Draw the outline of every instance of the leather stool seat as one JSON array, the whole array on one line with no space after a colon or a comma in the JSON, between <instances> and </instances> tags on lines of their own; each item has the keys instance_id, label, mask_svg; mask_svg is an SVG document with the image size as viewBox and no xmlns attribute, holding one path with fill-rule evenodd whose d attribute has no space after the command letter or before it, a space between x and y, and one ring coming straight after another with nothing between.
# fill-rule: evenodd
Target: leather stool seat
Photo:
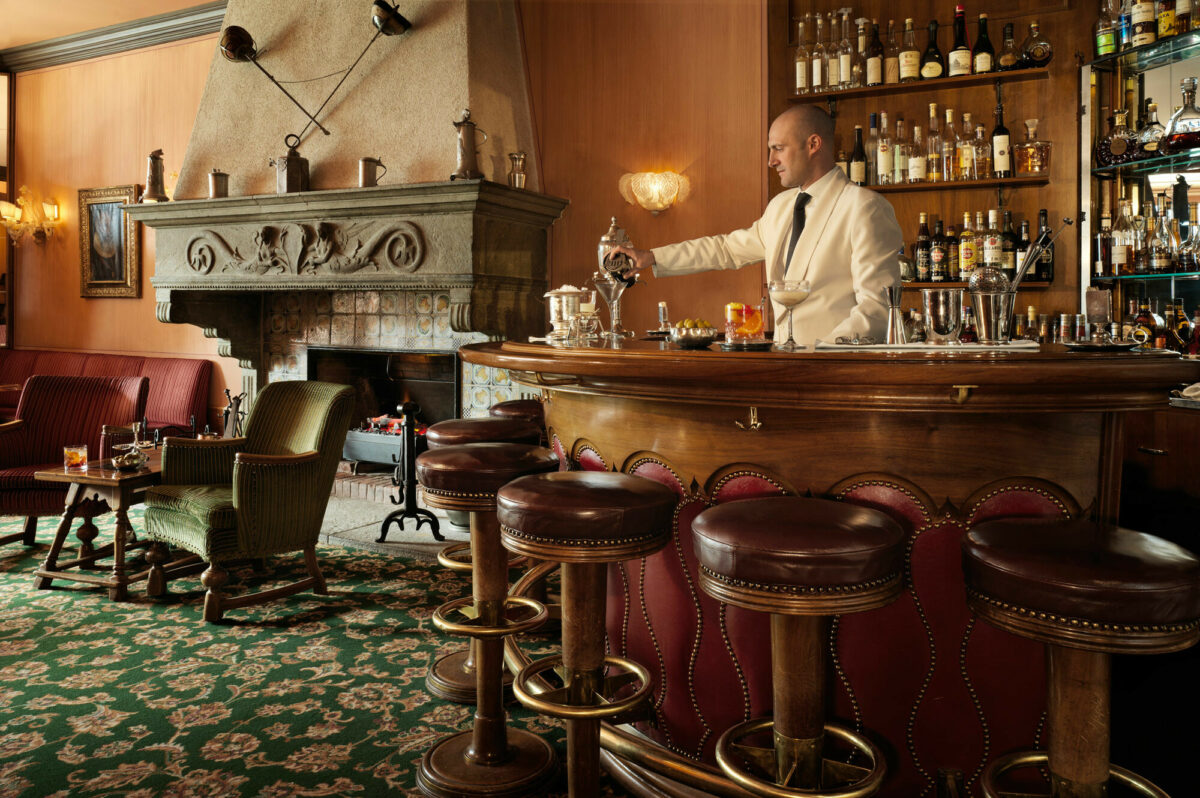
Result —
<instances>
[{"instance_id":1,"label":"leather stool seat","mask_svg":"<svg viewBox=\"0 0 1200 798\"><path fill-rule=\"evenodd\" d=\"M520 418L496 417L485 418L453 419L439 422L430 426L426 433L427 447L431 449L447 446L487 442L538 444L541 439L541 428Z\"/></svg>"},{"instance_id":2,"label":"leather stool seat","mask_svg":"<svg viewBox=\"0 0 1200 798\"><path fill-rule=\"evenodd\" d=\"M975 592L1012 606L1101 625L1157 626L1193 622L1200 617L1200 560L1175 544L1147 534L1081 521L1021 519L985 522L974 528L963 542L963 562L968 585Z\"/></svg>"},{"instance_id":3,"label":"leather stool seat","mask_svg":"<svg viewBox=\"0 0 1200 798\"><path fill-rule=\"evenodd\" d=\"M535 399L521 399L501 402L493 405L489 408L489 416L496 417L516 418L530 422L540 427L544 427L544 411L542 403Z\"/></svg>"},{"instance_id":4,"label":"leather stool seat","mask_svg":"<svg viewBox=\"0 0 1200 798\"><path fill-rule=\"evenodd\" d=\"M492 510L495 506L496 494L502 486L520 476L539 473L557 471L559 459L551 450L538 446L521 443L475 443L466 445L444 446L423 452L416 459L417 476L424 492L426 503L434 507L465 510Z\"/></svg>"},{"instance_id":5,"label":"leather stool seat","mask_svg":"<svg viewBox=\"0 0 1200 798\"><path fill-rule=\"evenodd\" d=\"M518 553L556 562L618 562L650 554L662 548L670 540L673 516L678 497L674 492L659 483L644 478L604 472L554 472L519 478L502 487L497 494L497 511L507 549Z\"/></svg>"}]
</instances>

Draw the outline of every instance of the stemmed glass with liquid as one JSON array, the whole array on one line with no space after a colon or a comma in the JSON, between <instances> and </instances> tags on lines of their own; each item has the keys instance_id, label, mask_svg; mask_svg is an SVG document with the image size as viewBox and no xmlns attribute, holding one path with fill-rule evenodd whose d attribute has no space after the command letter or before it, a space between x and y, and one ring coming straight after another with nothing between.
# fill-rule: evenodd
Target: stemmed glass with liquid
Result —
<instances>
[{"instance_id":1,"label":"stemmed glass with liquid","mask_svg":"<svg viewBox=\"0 0 1200 798\"><path fill-rule=\"evenodd\" d=\"M808 298L811 291L810 283L806 280L777 280L768 283L768 291L771 299L785 308L787 312L786 321L788 336L786 343L777 345L777 349L791 352L804 347L798 346L794 340L791 321L793 309Z\"/></svg>"}]
</instances>

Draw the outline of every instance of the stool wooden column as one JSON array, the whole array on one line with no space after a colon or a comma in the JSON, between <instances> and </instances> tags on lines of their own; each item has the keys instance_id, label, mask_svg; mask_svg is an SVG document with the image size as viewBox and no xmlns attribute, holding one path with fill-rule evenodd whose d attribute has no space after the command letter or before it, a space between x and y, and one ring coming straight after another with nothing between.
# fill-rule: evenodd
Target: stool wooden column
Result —
<instances>
[{"instance_id":1,"label":"stool wooden column","mask_svg":"<svg viewBox=\"0 0 1200 798\"><path fill-rule=\"evenodd\" d=\"M436 423L428 428L426 434L427 449L434 450L446 447L479 443L507 443L537 445L541 439L541 428L521 418L495 418L452 419ZM438 658L429 667L426 678L426 687L430 693L444 700L471 705L476 701L475 653L473 641L469 641L464 648ZM443 547L436 556L439 564L450 570L464 573L472 571L471 542L456 542ZM445 508L450 523L460 531L470 524L468 513L451 508ZM505 686L511 685L511 675L505 671Z\"/></svg>"},{"instance_id":2,"label":"stool wooden column","mask_svg":"<svg viewBox=\"0 0 1200 798\"><path fill-rule=\"evenodd\" d=\"M771 614L773 718L751 720L726 730L716 744L716 759L723 772L740 787L761 796L822 796L852 798L875 794L886 775L885 759L876 745L864 736L825 721L829 616L875 609L895 601L902 589L904 531L893 519L875 510L819 499L781 496L725 503L701 512L692 522L702 590L724 603ZM825 736L832 735L867 756L870 767L853 766L825 757ZM772 748L747 745L744 739L767 729L773 733Z\"/></svg>"},{"instance_id":3,"label":"stool wooden column","mask_svg":"<svg viewBox=\"0 0 1200 798\"><path fill-rule=\"evenodd\" d=\"M1080 520L1013 519L986 522L975 527L963 540L963 563L969 608L993 626L1046 644L1048 671L1047 716L1047 750L1014 752L992 761L981 780L985 797L1013 796L999 787L1003 774L1020 767L1049 766L1050 794L1056 798L1104 798L1110 779L1150 798L1169 798L1165 792L1143 777L1109 762L1111 661L1112 653L1149 654L1183 650L1200 640L1200 562L1186 550L1156 536Z\"/></svg>"},{"instance_id":4,"label":"stool wooden column","mask_svg":"<svg viewBox=\"0 0 1200 798\"><path fill-rule=\"evenodd\" d=\"M509 798L518 798L542 792L556 770L553 748L546 741L526 731L507 729L503 703L503 637L535 629L548 617L544 607L531 599L507 597L507 554L501 545L496 513L496 490L515 477L557 470L558 460L550 450L525 444L480 443L439 448L421 453L415 465L427 506L461 510L471 513L472 597L449 602L436 610L432 620L441 630L473 638L476 709L472 730L440 739L424 754L416 779L422 794L439 798L476 795ZM454 616L470 605L474 616L463 620ZM525 617L510 617L509 609L522 609Z\"/></svg>"},{"instance_id":5,"label":"stool wooden column","mask_svg":"<svg viewBox=\"0 0 1200 798\"><path fill-rule=\"evenodd\" d=\"M607 564L647 556L663 548L669 542L677 494L658 482L623 474L588 472L558 472L526 477L512 481L497 492L497 512L505 547L512 551L546 561L562 563L562 654L528 664L514 679L513 690L523 705L545 715L567 719L568 791L572 798L598 795L600 770L600 721L639 709L651 694L650 672L631 660L604 655ZM537 695L530 688L534 678L560 666L565 673L563 688ZM606 670L620 670L618 675L606 675Z\"/></svg>"}]
</instances>

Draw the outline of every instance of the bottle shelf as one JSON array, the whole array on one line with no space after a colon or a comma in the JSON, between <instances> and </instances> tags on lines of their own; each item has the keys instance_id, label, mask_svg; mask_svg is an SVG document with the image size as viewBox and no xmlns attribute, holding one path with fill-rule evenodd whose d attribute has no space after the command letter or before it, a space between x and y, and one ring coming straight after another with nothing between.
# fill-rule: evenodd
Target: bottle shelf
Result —
<instances>
[{"instance_id":1,"label":"bottle shelf","mask_svg":"<svg viewBox=\"0 0 1200 798\"><path fill-rule=\"evenodd\" d=\"M914 290L928 288L968 288L968 283L964 281L949 281L937 282L911 281L902 283L903 290ZM1018 293L1025 289L1046 289L1051 287L1052 283L1034 281L1027 279L1021 281L1018 287Z\"/></svg>"},{"instance_id":2,"label":"bottle shelf","mask_svg":"<svg viewBox=\"0 0 1200 798\"><path fill-rule=\"evenodd\" d=\"M1144 273L1117 275L1101 276L1092 276L1092 283L1103 282L1137 280L1156 280L1177 279L1200 280L1200 272L1175 272L1167 273L1153 272L1151 273Z\"/></svg>"},{"instance_id":3,"label":"bottle shelf","mask_svg":"<svg viewBox=\"0 0 1200 798\"><path fill-rule=\"evenodd\" d=\"M873 97L883 97L915 92L926 92L944 89L953 89L1000 83L1044 79L1048 77L1048 67L1038 67L1025 69L967 75L894 84L845 89L800 95L792 93L787 96L790 103L805 104L831 100L842 100Z\"/></svg>"},{"instance_id":4,"label":"bottle shelf","mask_svg":"<svg viewBox=\"0 0 1200 798\"><path fill-rule=\"evenodd\" d=\"M1190 171L1200 164L1200 148L1195 148L1188 151L1146 158L1126 163L1094 168L1092 174L1098 176L1114 176L1118 174L1125 176L1140 175L1170 171Z\"/></svg>"},{"instance_id":5,"label":"bottle shelf","mask_svg":"<svg viewBox=\"0 0 1200 798\"><path fill-rule=\"evenodd\" d=\"M868 187L877 192L886 194L891 193L922 192L943 190L952 191L967 189L989 189L1028 186L1040 186L1049 184L1049 175L960 181L948 181L913 183L878 185Z\"/></svg>"},{"instance_id":6,"label":"bottle shelf","mask_svg":"<svg viewBox=\"0 0 1200 798\"><path fill-rule=\"evenodd\" d=\"M1194 31L1184 34L1180 34L1154 43L1099 57L1083 66L1112 72L1118 68L1124 71L1135 71L1139 72L1176 63L1200 55L1200 31Z\"/></svg>"}]
</instances>

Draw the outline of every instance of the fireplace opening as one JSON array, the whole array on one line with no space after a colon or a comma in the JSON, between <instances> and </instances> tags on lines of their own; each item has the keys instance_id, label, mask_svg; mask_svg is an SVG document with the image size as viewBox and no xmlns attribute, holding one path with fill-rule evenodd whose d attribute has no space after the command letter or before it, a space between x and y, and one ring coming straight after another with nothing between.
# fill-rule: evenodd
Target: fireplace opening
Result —
<instances>
[{"instance_id":1,"label":"fireplace opening","mask_svg":"<svg viewBox=\"0 0 1200 798\"><path fill-rule=\"evenodd\" d=\"M360 428L368 419L388 415L399 416L397 406L409 400L420 405L418 420L426 425L461 416L461 398L460 371L457 354L452 352L380 352L310 347L308 354L308 375L310 379L351 386L355 392L356 410L351 428Z\"/></svg>"}]
</instances>

